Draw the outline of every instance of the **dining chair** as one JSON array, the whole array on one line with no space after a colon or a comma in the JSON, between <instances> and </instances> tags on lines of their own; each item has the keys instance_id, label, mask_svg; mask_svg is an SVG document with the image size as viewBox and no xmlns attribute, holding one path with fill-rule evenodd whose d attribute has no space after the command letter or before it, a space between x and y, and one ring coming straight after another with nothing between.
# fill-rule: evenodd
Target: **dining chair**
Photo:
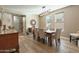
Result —
<instances>
[{"instance_id":1,"label":"dining chair","mask_svg":"<svg viewBox=\"0 0 79 59\"><path fill-rule=\"evenodd\" d=\"M38 35L38 29L35 28L32 33L33 33L33 39L38 41L39 38L38 37L39 33Z\"/></svg>"},{"instance_id":2,"label":"dining chair","mask_svg":"<svg viewBox=\"0 0 79 59\"><path fill-rule=\"evenodd\" d=\"M38 34L39 36L38 31L36 28L34 32L35 36L35 40L39 41L39 37Z\"/></svg>"},{"instance_id":3,"label":"dining chair","mask_svg":"<svg viewBox=\"0 0 79 59\"><path fill-rule=\"evenodd\" d=\"M34 41L35 40L36 34L36 29L34 29L32 30L33 36Z\"/></svg>"},{"instance_id":4,"label":"dining chair","mask_svg":"<svg viewBox=\"0 0 79 59\"><path fill-rule=\"evenodd\" d=\"M53 39L55 39L56 46L61 43L60 42L60 41L61 29L56 29L56 33L52 35Z\"/></svg>"},{"instance_id":5,"label":"dining chair","mask_svg":"<svg viewBox=\"0 0 79 59\"><path fill-rule=\"evenodd\" d=\"M44 29L39 29L39 37L41 42L44 43L45 43L45 36L46 38L45 34Z\"/></svg>"}]
</instances>

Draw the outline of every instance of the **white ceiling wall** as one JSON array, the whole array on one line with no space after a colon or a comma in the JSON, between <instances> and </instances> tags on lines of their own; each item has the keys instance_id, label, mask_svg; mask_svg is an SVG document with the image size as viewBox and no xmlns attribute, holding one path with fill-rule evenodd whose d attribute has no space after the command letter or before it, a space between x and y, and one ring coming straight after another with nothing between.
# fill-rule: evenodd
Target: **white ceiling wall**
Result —
<instances>
[{"instance_id":1,"label":"white ceiling wall","mask_svg":"<svg viewBox=\"0 0 79 59\"><path fill-rule=\"evenodd\" d=\"M26 15L29 14L30 14L38 15L46 11L53 11L57 9L62 8L67 6L69 5L3 5L1 6L9 9L10 9L19 11ZM45 6L47 7L42 9L43 6Z\"/></svg>"}]
</instances>

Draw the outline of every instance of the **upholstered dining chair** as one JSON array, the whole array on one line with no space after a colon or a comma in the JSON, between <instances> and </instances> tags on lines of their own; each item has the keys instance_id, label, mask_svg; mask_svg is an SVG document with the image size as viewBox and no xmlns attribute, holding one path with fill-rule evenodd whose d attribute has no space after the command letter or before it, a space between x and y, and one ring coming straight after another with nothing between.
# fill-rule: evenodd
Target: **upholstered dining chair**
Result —
<instances>
[{"instance_id":1,"label":"upholstered dining chair","mask_svg":"<svg viewBox=\"0 0 79 59\"><path fill-rule=\"evenodd\" d=\"M34 32L35 36L35 40L39 41L38 40L39 38L38 34L39 36L38 30L36 28Z\"/></svg>"},{"instance_id":2,"label":"upholstered dining chair","mask_svg":"<svg viewBox=\"0 0 79 59\"><path fill-rule=\"evenodd\" d=\"M38 29L35 28L33 31L33 39L38 41L39 37L38 39L39 35L38 37L39 33L38 35Z\"/></svg>"},{"instance_id":3,"label":"upholstered dining chair","mask_svg":"<svg viewBox=\"0 0 79 59\"><path fill-rule=\"evenodd\" d=\"M36 29L34 29L32 30L33 36L34 41L35 40L36 34Z\"/></svg>"},{"instance_id":4,"label":"upholstered dining chair","mask_svg":"<svg viewBox=\"0 0 79 59\"><path fill-rule=\"evenodd\" d=\"M59 43L60 45L60 41L61 29L56 29L56 33L52 35L53 37L54 40L55 38L56 47Z\"/></svg>"},{"instance_id":5,"label":"upholstered dining chair","mask_svg":"<svg viewBox=\"0 0 79 59\"><path fill-rule=\"evenodd\" d=\"M45 34L44 29L39 29L39 37L41 42L44 43L45 43L45 36L46 38Z\"/></svg>"}]
</instances>

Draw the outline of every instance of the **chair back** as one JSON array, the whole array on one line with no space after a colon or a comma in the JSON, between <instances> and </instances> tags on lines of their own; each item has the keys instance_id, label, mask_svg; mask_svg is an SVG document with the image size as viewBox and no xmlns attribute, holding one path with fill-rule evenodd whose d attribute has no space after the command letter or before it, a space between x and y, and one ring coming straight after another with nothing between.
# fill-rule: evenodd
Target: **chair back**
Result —
<instances>
[{"instance_id":1,"label":"chair back","mask_svg":"<svg viewBox=\"0 0 79 59\"><path fill-rule=\"evenodd\" d=\"M44 29L39 29L39 36L40 38L44 38L45 36Z\"/></svg>"},{"instance_id":2,"label":"chair back","mask_svg":"<svg viewBox=\"0 0 79 59\"><path fill-rule=\"evenodd\" d=\"M55 38L58 39L60 39L61 31L61 29L56 29L56 34Z\"/></svg>"},{"instance_id":3,"label":"chair back","mask_svg":"<svg viewBox=\"0 0 79 59\"><path fill-rule=\"evenodd\" d=\"M32 34L33 32L33 39L37 39L37 34L38 34L36 29L33 29Z\"/></svg>"},{"instance_id":4,"label":"chair back","mask_svg":"<svg viewBox=\"0 0 79 59\"><path fill-rule=\"evenodd\" d=\"M35 39L38 40L38 32L37 28L34 32L35 36Z\"/></svg>"}]
</instances>

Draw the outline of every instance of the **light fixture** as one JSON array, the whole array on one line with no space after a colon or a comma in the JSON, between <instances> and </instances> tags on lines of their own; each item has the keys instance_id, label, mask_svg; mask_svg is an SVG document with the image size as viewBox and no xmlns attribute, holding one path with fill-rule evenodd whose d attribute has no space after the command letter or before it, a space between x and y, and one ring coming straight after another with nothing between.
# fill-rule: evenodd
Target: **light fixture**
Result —
<instances>
[{"instance_id":1,"label":"light fixture","mask_svg":"<svg viewBox=\"0 0 79 59\"><path fill-rule=\"evenodd\" d=\"M43 6L42 9L46 8L46 6Z\"/></svg>"},{"instance_id":2,"label":"light fixture","mask_svg":"<svg viewBox=\"0 0 79 59\"><path fill-rule=\"evenodd\" d=\"M45 12L47 10L46 6L42 6L41 10L43 11L41 12Z\"/></svg>"},{"instance_id":3,"label":"light fixture","mask_svg":"<svg viewBox=\"0 0 79 59\"><path fill-rule=\"evenodd\" d=\"M42 13L39 15L41 16L45 15L49 13L51 9L47 8L46 6L42 6Z\"/></svg>"}]
</instances>

